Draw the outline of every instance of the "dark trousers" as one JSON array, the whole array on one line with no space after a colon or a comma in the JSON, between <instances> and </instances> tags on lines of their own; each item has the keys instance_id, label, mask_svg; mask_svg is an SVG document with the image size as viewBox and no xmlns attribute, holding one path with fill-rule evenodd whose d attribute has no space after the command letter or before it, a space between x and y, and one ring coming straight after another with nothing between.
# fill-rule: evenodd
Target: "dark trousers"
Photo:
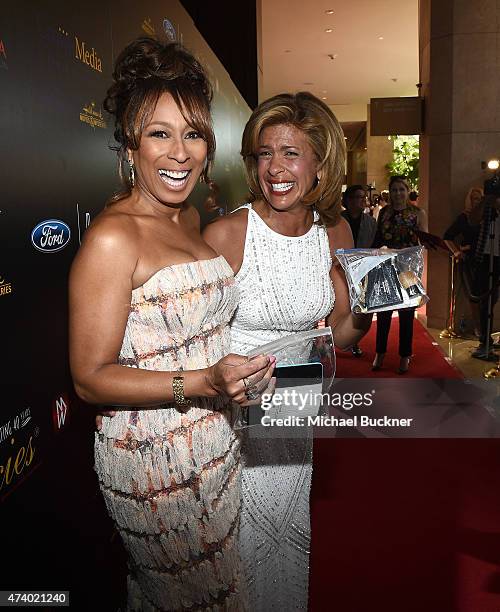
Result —
<instances>
[{"instance_id":1,"label":"dark trousers","mask_svg":"<svg viewBox=\"0 0 500 612\"><path fill-rule=\"evenodd\" d=\"M413 325L414 319L415 308L398 310L400 332L399 330L399 353L400 357L410 357L412 353ZM377 312L376 353L387 353L387 343L391 325L392 311Z\"/></svg>"},{"instance_id":2,"label":"dark trousers","mask_svg":"<svg viewBox=\"0 0 500 612\"><path fill-rule=\"evenodd\" d=\"M474 292L476 296L480 296L479 306L480 326L480 343L485 344L486 342L488 327L488 318L489 314L488 303L489 275L489 256L485 254L480 264L475 269L475 275ZM497 286L492 291L492 309L497 302L499 293L498 283L500 272L500 257L494 257L493 262L493 284Z\"/></svg>"}]
</instances>

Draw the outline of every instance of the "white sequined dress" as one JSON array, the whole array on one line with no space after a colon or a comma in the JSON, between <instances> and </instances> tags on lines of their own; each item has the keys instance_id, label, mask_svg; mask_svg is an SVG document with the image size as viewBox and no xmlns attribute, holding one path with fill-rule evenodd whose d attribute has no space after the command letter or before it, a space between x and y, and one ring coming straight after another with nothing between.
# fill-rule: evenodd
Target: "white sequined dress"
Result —
<instances>
[{"instance_id":1,"label":"white sequined dress","mask_svg":"<svg viewBox=\"0 0 500 612\"><path fill-rule=\"evenodd\" d=\"M300 439L266 438L252 438L247 428L243 433L242 513L240 531L240 548L251 612L307 610L310 539L309 499L312 470L312 441L310 434ZM231 323L231 352L246 354L252 349L293 332L311 329L331 312L335 298L329 274L332 263L327 233L324 227L315 222L307 233L298 237L287 237L272 230L247 203L248 217L243 263L235 278L240 291L240 302Z\"/></svg>"},{"instance_id":2,"label":"white sequined dress","mask_svg":"<svg viewBox=\"0 0 500 612\"><path fill-rule=\"evenodd\" d=\"M241 587L238 544L241 492L240 442L233 429L234 408L222 399L197 398L185 413L172 404L146 410L119 410L114 418L104 417L102 429L95 438L95 467L108 511L114 521L129 554L128 610L139 612L175 611L238 612L247 608ZM222 256L214 259L169 266L159 271L140 287L132 291L130 310L118 363L131 367L164 371L181 371L204 368L216 362L229 352L229 321L239 299L231 268Z\"/></svg>"}]
</instances>

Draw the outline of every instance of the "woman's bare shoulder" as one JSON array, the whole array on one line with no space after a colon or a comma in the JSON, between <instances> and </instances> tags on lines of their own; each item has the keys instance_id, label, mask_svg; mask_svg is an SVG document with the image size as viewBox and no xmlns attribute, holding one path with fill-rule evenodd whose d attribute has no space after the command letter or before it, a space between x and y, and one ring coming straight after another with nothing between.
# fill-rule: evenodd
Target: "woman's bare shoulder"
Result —
<instances>
[{"instance_id":1,"label":"woman's bare shoulder","mask_svg":"<svg viewBox=\"0 0 500 612\"><path fill-rule=\"evenodd\" d=\"M342 248L353 248L353 239L351 229L348 223L344 217L341 217L337 223L333 226L327 227L327 232L332 253L337 249Z\"/></svg>"},{"instance_id":2,"label":"woman's bare shoulder","mask_svg":"<svg viewBox=\"0 0 500 612\"><path fill-rule=\"evenodd\" d=\"M237 239L245 235L248 216L248 209L240 209L231 214L216 218L205 226L203 233L204 238L208 240L212 239L219 240L225 240L229 238Z\"/></svg>"},{"instance_id":3,"label":"woman's bare shoulder","mask_svg":"<svg viewBox=\"0 0 500 612\"><path fill-rule=\"evenodd\" d=\"M109 260L118 261L122 263L129 262L134 266L138 256L138 248L140 236L137 220L131 215L117 207L110 206L103 210L92 222L84 234L81 246L76 259Z\"/></svg>"}]
</instances>

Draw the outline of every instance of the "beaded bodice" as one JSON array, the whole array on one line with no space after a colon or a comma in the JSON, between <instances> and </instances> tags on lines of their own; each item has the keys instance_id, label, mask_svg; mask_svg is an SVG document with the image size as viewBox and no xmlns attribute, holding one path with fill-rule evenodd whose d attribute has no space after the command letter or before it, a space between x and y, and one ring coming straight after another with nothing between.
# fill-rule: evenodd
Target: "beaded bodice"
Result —
<instances>
[{"instance_id":1,"label":"beaded bodice","mask_svg":"<svg viewBox=\"0 0 500 612\"><path fill-rule=\"evenodd\" d=\"M324 227L315 222L307 233L297 237L284 236L272 230L253 209L251 203L240 208L248 208L248 217L243 262L235 278L240 291L240 302L231 322L231 351L244 354L253 348L294 332L313 328L316 322L326 317L332 310L335 299L333 287L329 276L332 263L327 232ZM315 212L315 221L319 218Z\"/></svg>"}]
</instances>

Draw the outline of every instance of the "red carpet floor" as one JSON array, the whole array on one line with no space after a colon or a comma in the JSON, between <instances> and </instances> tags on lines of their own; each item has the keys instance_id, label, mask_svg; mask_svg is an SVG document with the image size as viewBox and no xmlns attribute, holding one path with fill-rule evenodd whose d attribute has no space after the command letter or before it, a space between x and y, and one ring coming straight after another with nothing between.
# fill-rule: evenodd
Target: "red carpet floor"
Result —
<instances>
[{"instance_id":1,"label":"red carpet floor","mask_svg":"<svg viewBox=\"0 0 500 612\"><path fill-rule=\"evenodd\" d=\"M339 438L315 440L313 483L311 499L312 543L310 582L310 611L368 612L500 612L500 439L390 439ZM445 361L420 324L415 324L415 357L411 376L421 375L458 377L457 371ZM370 376L369 363L373 357L373 338L368 337L362 344L368 355L361 361L347 354L338 359L338 376ZM387 375L395 375L397 326L394 319L390 343L395 359L387 362Z\"/></svg>"},{"instance_id":2,"label":"red carpet floor","mask_svg":"<svg viewBox=\"0 0 500 612\"><path fill-rule=\"evenodd\" d=\"M376 322L373 323L370 330L360 343L360 347L364 352L363 357L355 358L350 351L336 351L337 365L336 378L366 378L374 376L378 378L400 376L396 373L399 366L398 344L399 332L399 321L396 316L392 321L388 345L388 349L383 367L379 372L372 372L371 368L375 353ZM463 378L461 372L454 366L446 361L444 354L437 344L433 344L434 340L419 321L414 321L413 356L409 370L404 377L429 378Z\"/></svg>"}]
</instances>

